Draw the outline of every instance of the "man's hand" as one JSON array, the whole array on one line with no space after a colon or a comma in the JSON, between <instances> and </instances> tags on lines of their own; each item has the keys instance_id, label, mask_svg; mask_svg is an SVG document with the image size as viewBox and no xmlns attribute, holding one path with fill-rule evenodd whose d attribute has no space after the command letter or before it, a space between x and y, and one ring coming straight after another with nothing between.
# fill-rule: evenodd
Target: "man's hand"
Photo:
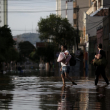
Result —
<instances>
[{"instance_id":1,"label":"man's hand","mask_svg":"<svg viewBox=\"0 0 110 110\"><path fill-rule=\"evenodd\" d=\"M67 59L64 59L60 62L65 63L65 60Z\"/></svg>"},{"instance_id":2,"label":"man's hand","mask_svg":"<svg viewBox=\"0 0 110 110\"><path fill-rule=\"evenodd\" d=\"M61 66L60 71L62 71L62 67Z\"/></svg>"}]
</instances>

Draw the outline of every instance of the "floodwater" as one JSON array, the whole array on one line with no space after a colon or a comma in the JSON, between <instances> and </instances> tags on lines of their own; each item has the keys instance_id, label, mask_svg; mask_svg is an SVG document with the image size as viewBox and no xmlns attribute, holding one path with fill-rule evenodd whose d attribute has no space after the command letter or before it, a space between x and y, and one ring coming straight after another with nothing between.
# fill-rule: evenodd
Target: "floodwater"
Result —
<instances>
[{"instance_id":1,"label":"floodwater","mask_svg":"<svg viewBox=\"0 0 110 110\"><path fill-rule=\"evenodd\" d=\"M62 84L61 78L58 76L44 76L46 77L38 76L21 76L15 75L7 76L9 75L4 75L0 77L0 110L110 110L110 86L106 86L105 81L104 83L103 79L100 80L97 87L95 86L94 85L94 78L81 77L76 79L77 78L73 78L78 85L73 85L73 86L70 84L72 83L67 80L66 81L66 87L63 87Z\"/></svg>"}]
</instances>

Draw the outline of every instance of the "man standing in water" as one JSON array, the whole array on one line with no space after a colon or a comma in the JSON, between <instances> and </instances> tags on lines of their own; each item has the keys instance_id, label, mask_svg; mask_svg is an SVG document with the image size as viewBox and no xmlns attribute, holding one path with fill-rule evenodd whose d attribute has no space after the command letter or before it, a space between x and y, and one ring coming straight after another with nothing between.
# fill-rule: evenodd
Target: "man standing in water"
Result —
<instances>
[{"instance_id":1,"label":"man standing in water","mask_svg":"<svg viewBox=\"0 0 110 110\"><path fill-rule=\"evenodd\" d=\"M69 61L65 63L63 62L61 62L61 69L60 67L62 82L63 80L63 84L65 87L65 77L69 79L72 83L73 85L77 85L71 78L69 75L70 67ZM61 45L61 51L64 52L70 52L67 50L67 46Z\"/></svg>"}]
</instances>

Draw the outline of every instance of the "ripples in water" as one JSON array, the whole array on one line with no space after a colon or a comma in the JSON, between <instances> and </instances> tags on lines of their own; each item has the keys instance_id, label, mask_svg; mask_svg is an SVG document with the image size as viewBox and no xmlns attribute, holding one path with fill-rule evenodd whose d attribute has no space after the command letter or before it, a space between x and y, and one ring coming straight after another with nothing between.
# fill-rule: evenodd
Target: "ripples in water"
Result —
<instances>
[{"instance_id":1,"label":"ripples in water","mask_svg":"<svg viewBox=\"0 0 110 110\"><path fill-rule=\"evenodd\" d=\"M94 86L94 79L89 80L85 78L76 81L78 85L71 86L71 83L67 81L66 82L66 87L63 87L62 84L61 78L57 77L26 77L10 76L6 76L8 77L4 77L0 78L0 110L45 110L110 110L110 100L109 102L110 96L110 86L105 86L105 82L102 81L104 80L99 81L99 85L101 86Z\"/></svg>"}]
</instances>

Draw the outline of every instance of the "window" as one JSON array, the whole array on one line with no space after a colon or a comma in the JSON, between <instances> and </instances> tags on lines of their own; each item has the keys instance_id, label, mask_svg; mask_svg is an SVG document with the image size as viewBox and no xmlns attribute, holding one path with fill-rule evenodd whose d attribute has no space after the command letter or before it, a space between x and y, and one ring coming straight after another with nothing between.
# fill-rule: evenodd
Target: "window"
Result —
<instances>
[{"instance_id":1,"label":"window","mask_svg":"<svg viewBox=\"0 0 110 110\"><path fill-rule=\"evenodd\" d=\"M67 0L67 2L73 2L73 0Z\"/></svg>"},{"instance_id":2,"label":"window","mask_svg":"<svg viewBox=\"0 0 110 110\"><path fill-rule=\"evenodd\" d=\"M77 22L77 19L74 19L74 23L76 26Z\"/></svg>"},{"instance_id":3,"label":"window","mask_svg":"<svg viewBox=\"0 0 110 110\"><path fill-rule=\"evenodd\" d=\"M74 9L74 13L77 13L77 9L75 7Z\"/></svg>"}]
</instances>

